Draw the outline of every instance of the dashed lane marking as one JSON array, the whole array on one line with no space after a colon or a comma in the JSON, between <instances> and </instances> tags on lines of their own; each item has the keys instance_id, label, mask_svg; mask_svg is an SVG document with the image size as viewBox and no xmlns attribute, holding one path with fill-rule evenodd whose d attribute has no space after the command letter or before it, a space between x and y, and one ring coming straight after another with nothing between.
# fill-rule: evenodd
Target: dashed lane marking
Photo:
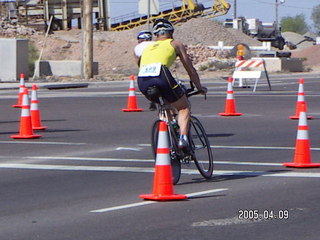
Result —
<instances>
[{"instance_id":1,"label":"dashed lane marking","mask_svg":"<svg viewBox=\"0 0 320 240\"><path fill-rule=\"evenodd\" d=\"M117 206L108 208L99 209L90 211L92 213L102 213L119 210L142 206L152 204L158 203L155 201L144 201L142 202L134 203ZM214 189L205 191L197 192L186 194L188 198L198 196L214 193L225 191L229 190L227 188L223 188L221 189Z\"/></svg>"},{"instance_id":2,"label":"dashed lane marking","mask_svg":"<svg viewBox=\"0 0 320 240\"><path fill-rule=\"evenodd\" d=\"M41 145L39 144L48 145L85 145L88 143L82 143L66 142L49 142L37 141L33 142L25 141L0 141L0 144L37 144Z\"/></svg>"},{"instance_id":3,"label":"dashed lane marking","mask_svg":"<svg viewBox=\"0 0 320 240\"><path fill-rule=\"evenodd\" d=\"M194 227L201 227L220 226L226 226L242 224L246 224L257 223L262 221L266 221L263 217L262 215L259 215L257 219L239 219L236 215L236 217L220 219L214 219L200 222L196 222L191 225Z\"/></svg>"}]
</instances>

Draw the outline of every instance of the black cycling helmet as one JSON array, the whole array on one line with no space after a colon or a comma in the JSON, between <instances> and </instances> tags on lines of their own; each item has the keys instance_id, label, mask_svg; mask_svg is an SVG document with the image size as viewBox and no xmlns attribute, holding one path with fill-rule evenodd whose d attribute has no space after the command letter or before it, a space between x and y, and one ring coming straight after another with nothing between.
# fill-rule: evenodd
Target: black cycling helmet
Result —
<instances>
[{"instance_id":1,"label":"black cycling helmet","mask_svg":"<svg viewBox=\"0 0 320 240\"><path fill-rule=\"evenodd\" d=\"M174 28L171 22L168 20L164 18L160 18L160 19L155 20L153 27L153 34L156 35L160 35L160 33L164 32L168 32L172 34L174 32Z\"/></svg>"},{"instance_id":2,"label":"black cycling helmet","mask_svg":"<svg viewBox=\"0 0 320 240\"><path fill-rule=\"evenodd\" d=\"M149 31L142 31L138 33L137 38L139 40L152 40L152 33Z\"/></svg>"}]
</instances>

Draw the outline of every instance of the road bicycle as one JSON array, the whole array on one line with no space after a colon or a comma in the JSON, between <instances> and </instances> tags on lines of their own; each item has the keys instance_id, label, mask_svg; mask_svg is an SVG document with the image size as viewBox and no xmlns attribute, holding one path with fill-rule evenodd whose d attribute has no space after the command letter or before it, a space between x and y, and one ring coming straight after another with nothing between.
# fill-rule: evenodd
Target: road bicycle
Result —
<instances>
[{"instance_id":1,"label":"road bicycle","mask_svg":"<svg viewBox=\"0 0 320 240\"><path fill-rule=\"evenodd\" d=\"M210 143L204 128L199 119L191 114L188 139L189 144L189 148L187 151L179 148L178 143L180 137L179 130L179 126L176 118L177 114L176 110L170 105L166 105L163 100L158 89L155 86L148 89L148 95L152 101L158 103L158 119L152 124L151 141L151 146L155 158L156 156L159 125L160 121L166 121L169 143L171 164L172 168L173 184L177 184L181 175L181 164L189 164L194 162L199 172L204 178L209 179L212 177L213 169L213 157ZM194 85L190 81L190 88L187 90L181 81L179 84L184 88L188 98L195 95L200 94L200 92L195 90Z\"/></svg>"}]
</instances>

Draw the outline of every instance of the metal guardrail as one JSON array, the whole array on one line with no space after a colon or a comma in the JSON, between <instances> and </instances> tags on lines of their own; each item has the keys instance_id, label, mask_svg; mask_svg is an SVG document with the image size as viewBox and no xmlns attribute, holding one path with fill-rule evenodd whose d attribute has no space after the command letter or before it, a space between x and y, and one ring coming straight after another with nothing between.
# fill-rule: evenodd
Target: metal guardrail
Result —
<instances>
[{"instance_id":1,"label":"metal guardrail","mask_svg":"<svg viewBox=\"0 0 320 240\"><path fill-rule=\"evenodd\" d=\"M250 50L253 51L269 51L273 50L271 48L271 42L262 42L262 46L249 46ZM224 46L224 45L223 41L219 41L218 44L218 46L210 46L208 47L214 49L219 50L230 50L234 48L234 46Z\"/></svg>"}]
</instances>

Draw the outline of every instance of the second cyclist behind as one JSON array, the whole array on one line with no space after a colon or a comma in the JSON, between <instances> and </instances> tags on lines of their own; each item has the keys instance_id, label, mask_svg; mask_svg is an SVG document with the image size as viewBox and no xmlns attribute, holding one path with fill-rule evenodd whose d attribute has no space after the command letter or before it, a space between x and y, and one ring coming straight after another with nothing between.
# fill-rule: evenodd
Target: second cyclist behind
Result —
<instances>
[{"instance_id":1,"label":"second cyclist behind","mask_svg":"<svg viewBox=\"0 0 320 240\"><path fill-rule=\"evenodd\" d=\"M148 98L148 94L147 91L148 87L156 86L159 90L166 104L172 104L178 111L178 123L180 127L180 131L179 148L184 149L189 149L188 136L190 117L190 107L185 92L170 73L169 68L173 64L177 57L179 57L191 80L194 84L198 91L205 95L208 89L201 85L199 76L190 59L182 42L177 40L173 39L174 28L171 22L166 19L158 19L154 22L153 29L153 33L155 36L155 42L149 45L145 48L141 57L138 78L138 85L141 92Z\"/></svg>"}]
</instances>

